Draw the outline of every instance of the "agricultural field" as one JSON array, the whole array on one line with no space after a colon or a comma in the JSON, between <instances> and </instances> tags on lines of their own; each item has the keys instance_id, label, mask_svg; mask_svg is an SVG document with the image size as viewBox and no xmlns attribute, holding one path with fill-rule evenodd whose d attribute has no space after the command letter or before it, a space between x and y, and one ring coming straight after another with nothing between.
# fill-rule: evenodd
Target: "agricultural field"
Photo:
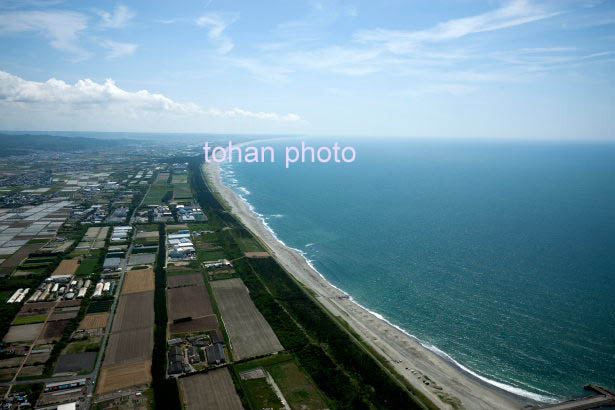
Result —
<instances>
[{"instance_id":1,"label":"agricultural field","mask_svg":"<svg viewBox=\"0 0 615 410\"><path fill-rule=\"evenodd\" d=\"M38 243L36 244L27 244L22 246L9 256L5 258L3 254L4 261L0 265L0 274L11 274L14 269L18 266L32 253L34 253L40 249L44 244L42 243Z\"/></svg>"},{"instance_id":2,"label":"agricultural field","mask_svg":"<svg viewBox=\"0 0 615 410\"><path fill-rule=\"evenodd\" d=\"M86 315L79 325L79 329L86 330L105 328L107 325L110 314L108 312L99 313L91 314Z\"/></svg>"},{"instance_id":3,"label":"agricultural field","mask_svg":"<svg viewBox=\"0 0 615 410\"><path fill-rule=\"evenodd\" d=\"M132 361L141 361L151 358L153 346L153 327L131 330L116 333L110 335L105 357L104 366L111 366Z\"/></svg>"},{"instance_id":4,"label":"agricultural field","mask_svg":"<svg viewBox=\"0 0 615 410\"><path fill-rule=\"evenodd\" d=\"M193 274L189 274L172 276L167 279L167 287L168 289L172 288L190 286L204 286L202 275L199 273L195 273Z\"/></svg>"},{"instance_id":5,"label":"agricultural field","mask_svg":"<svg viewBox=\"0 0 615 410\"><path fill-rule=\"evenodd\" d=\"M71 319L77 316L79 311L79 309L75 308L67 308L70 310L62 310L56 309L49 318L48 321L53 321Z\"/></svg>"},{"instance_id":6,"label":"agricultural field","mask_svg":"<svg viewBox=\"0 0 615 410\"><path fill-rule=\"evenodd\" d=\"M31 324L40 323L44 322L47 317L47 315L38 315L36 316L28 316L18 317L14 320L13 325L20 325Z\"/></svg>"},{"instance_id":7,"label":"agricultural field","mask_svg":"<svg viewBox=\"0 0 615 410\"><path fill-rule=\"evenodd\" d=\"M62 260L58 266L52 274L52 276L65 275L74 275L79 267L80 259L74 258L76 259L68 259Z\"/></svg>"},{"instance_id":8,"label":"agricultural field","mask_svg":"<svg viewBox=\"0 0 615 410\"><path fill-rule=\"evenodd\" d=\"M129 256L128 264L129 266L144 265L153 265L155 261L155 253L151 252L153 253L143 253L139 254L133 253Z\"/></svg>"},{"instance_id":9,"label":"agricultural field","mask_svg":"<svg viewBox=\"0 0 615 410\"><path fill-rule=\"evenodd\" d=\"M44 325L43 323L39 323L35 324L30 324L15 326L11 326L8 331L3 340L5 343L9 343L27 341L34 341L39 335L43 329Z\"/></svg>"},{"instance_id":10,"label":"agricultural field","mask_svg":"<svg viewBox=\"0 0 615 410\"><path fill-rule=\"evenodd\" d=\"M270 326L255 306L250 298L248 290L239 278L215 281L211 283L215 298L232 345L235 359L239 360L281 351L283 348Z\"/></svg>"},{"instance_id":11,"label":"agricultural field","mask_svg":"<svg viewBox=\"0 0 615 410\"><path fill-rule=\"evenodd\" d=\"M242 381L242 387L247 393L248 398L254 408L263 409L279 410L284 409L284 406L265 377L261 378L256 378Z\"/></svg>"},{"instance_id":12,"label":"agricultural field","mask_svg":"<svg viewBox=\"0 0 615 410\"><path fill-rule=\"evenodd\" d=\"M64 332L69 323L69 320L57 320L59 321L48 322L46 323L42 333L39 338L38 343L49 343L58 341L61 339Z\"/></svg>"},{"instance_id":13,"label":"agricultural field","mask_svg":"<svg viewBox=\"0 0 615 410\"><path fill-rule=\"evenodd\" d=\"M189 184L185 183L175 184L174 182L173 187L173 199L176 200L181 201L192 200L192 193Z\"/></svg>"},{"instance_id":14,"label":"agricultural field","mask_svg":"<svg viewBox=\"0 0 615 410\"><path fill-rule=\"evenodd\" d=\"M112 300L104 300L100 301L92 301L88 307L87 311L88 315L90 313L98 313L109 312L113 302Z\"/></svg>"},{"instance_id":15,"label":"agricultural field","mask_svg":"<svg viewBox=\"0 0 615 410\"><path fill-rule=\"evenodd\" d=\"M167 196L167 192L172 192L172 186L166 182L169 177L169 173L160 173L157 178L157 179L152 185L143 201L143 205L159 205L162 203L162 199Z\"/></svg>"},{"instance_id":16,"label":"agricultural field","mask_svg":"<svg viewBox=\"0 0 615 410\"><path fill-rule=\"evenodd\" d=\"M151 360L144 360L137 362L102 368L98 382L97 389L97 394L105 393L133 386L151 383L151 375L150 371L151 365Z\"/></svg>"},{"instance_id":17,"label":"agricultural field","mask_svg":"<svg viewBox=\"0 0 615 410\"><path fill-rule=\"evenodd\" d=\"M209 330L213 330L218 329L219 324L216 315L213 314L211 315L187 321L169 324L169 332L172 334L177 334L190 333Z\"/></svg>"},{"instance_id":18,"label":"agricultural field","mask_svg":"<svg viewBox=\"0 0 615 410\"><path fill-rule=\"evenodd\" d=\"M181 175L173 175L171 180L172 184L184 184L188 183L188 175L184 174L179 174Z\"/></svg>"},{"instance_id":19,"label":"agricultural field","mask_svg":"<svg viewBox=\"0 0 615 410\"><path fill-rule=\"evenodd\" d=\"M36 366L26 366L22 368L18 375L18 379L21 378L36 376L40 376L43 374L44 366L45 365L38 365Z\"/></svg>"},{"instance_id":20,"label":"agricultural field","mask_svg":"<svg viewBox=\"0 0 615 410\"><path fill-rule=\"evenodd\" d=\"M141 292L153 292L155 287L154 280L154 271L151 269L141 269L137 270L127 271L125 279L122 289L122 295Z\"/></svg>"},{"instance_id":21,"label":"agricultural field","mask_svg":"<svg viewBox=\"0 0 615 410\"><path fill-rule=\"evenodd\" d=\"M86 258L82 260L79 266L76 271L76 276L86 276L91 274L94 270L98 262L98 255L97 253L94 255Z\"/></svg>"},{"instance_id":22,"label":"agricultural field","mask_svg":"<svg viewBox=\"0 0 615 410\"><path fill-rule=\"evenodd\" d=\"M244 410L240 399L237 394L230 373L226 367L188 377L179 378L179 383L184 403L185 410Z\"/></svg>"},{"instance_id":23,"label":"agricultural field","mask_svg":"<svg viewBox=\"0 0 615 410\"><path fill-rule=\"evenodd\" d=\"M19 367L23 361L24 358L21 356L16 356L18 357L14 357L6 359L0 360L0 369L6 368Z\"/></svg>"},{"instance_id":24,"label":"agricultural field","mask_svg":"<svg viewBox=\"0 0 615 410\"><path fill-rule=\"evenodd\" d=\"M24 316L31 316L47 314L55 304L55 302L36 302L34 303L27 303L23 305L19 312L17 316L19 317Z\"/></svg>"},{"instance_id":25,"label":"agricultural field","mask_svg":"<svg viewBox=\"0 0 615 410\"><path fill-rule=\"evenodd\" d=\"M0 382L4 382L9 381L14 377L18 369L15 367L11 367L13 368L0 368Z\"/></svg>"},{"instance_id":26,"label":"agricultural field","mask_svg":"<svg viewBox=\"0 0 615 410\"><path fill-rule=\"evenodd\" d=\"M280 353L278 355L242 363L233 366L234 370L240 375L241 382L251 397L255 388L257 395L260 391L258 385L255 387L250 385L250 381L246 375L248 373L256 373L258 369L264 370L269 373L273 380L292 409L309 409L313 410L330 408L325 401L324 396L316 387L309 377L300 369L292 355L288 353Z\"/></svg>"},{"instance_id":27,"label":"agricultural field","mask_svg":"<svg viewBox=\"0 0 615 410\"><path fill-rule=\"evenodd\" d=\"M88 352L94 352L99 350L101 342L101 337L96 337L85 340L69 343L63 351L62 354L65 355Z\"/></svg>"},{"instance_id":28,"label":"agricultural field","mask_svg":"<svg viewBox=\"0 0 615 410\"><path fill-rule=\"evenodd\" d=\"M45 364L49 358L50 357L50 353L37 353L35 354L31 354L26 361L25 365L29 366Z\"/></svg>"},{"instance_id":29,"label":"agricultural field","mask_svg":"<svg viewBox=\"0 0 615 410\"><path fill-rule=\"evenodd\" d=\"M56 308L62 308L77 307L81 305L82 301L81 299L74 299L72 300L64 300L57 303Z\"/></svg>"},{"instance_id":30,"label":"agricultural field","mask_svg":"<svg viewBox=\"0 0 615 410\"><path fill-rule=\"evenodd\" d=\"M90 371L94 366L98 352L85 352L83 353L67 354L59 356L54 372L55 374L64 373L77 373Z\"/></svg>"},{"instance_id":31,"label":"agricultural field","mask_svg":"<svg viewBox=\"0 0 615 410\"><path fill-rule=\"evenodd\" d=\"M189 286L167 289L168 301L169 321L172 322L178 319L190 317L197 318L210 315L214 313L206 287L204 285L200 286Z\"/></svg>"},{"instance_id":32,"label":"agricultural field","mask_svg":"<svg viewBox=\"0 0 615 410\"><path fill-rule=\"evenodd\" d=\"M213 250L207 251L197 250L197 257L200 262L215 261L220 259L224 259L226 257L225 253L221 250Z\"/></svg>"},{"instance_id":33,"label":"agricultural field","mask_svg":"<svg viewBox=\"0 0 615 410\"><path fill-rule=\"evenodd\" d=\"M142 292L140 293L134 293L120 296L115 318L112 329L112 333L114 333L142 328L151 328L154 323L154 292Z\"/></svg>"}]
</instances>

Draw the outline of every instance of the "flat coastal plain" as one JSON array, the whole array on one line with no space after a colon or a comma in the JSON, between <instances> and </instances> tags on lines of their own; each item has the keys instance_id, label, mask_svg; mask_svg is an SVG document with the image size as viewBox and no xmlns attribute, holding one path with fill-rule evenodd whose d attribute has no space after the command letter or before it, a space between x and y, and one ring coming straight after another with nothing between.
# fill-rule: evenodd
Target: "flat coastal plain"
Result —
<instances>
[{"instance_id":1,"label":"flat coastal plain","mask_svg":"<svg viewBox=\"0 0 615 410\"><path fill-rule=\"evenodd\" d=\"M440 395L446 399L459 400L464 408L478 410L519 409L525 405L535 403L497 388L469 374L450 361L438 355L421 345L417 340L376 316L353 301L344 293L331 285L297 252L281 244L263 224L256 214L251 211L246 203L221 182L219 166L214 160L203 165L207 184L213 192L217 193L225 204L242 223L249 230L262 241L269 253L296 279L315 293L317 300L333 314L341 317L368 343L388 361L410 384L423 393L442 409L454 409L451 405L441 400ZM427 386L406 368L417 371L433 380L442 390L433 389L433 383Z\"/></svg>"}]
</instances>

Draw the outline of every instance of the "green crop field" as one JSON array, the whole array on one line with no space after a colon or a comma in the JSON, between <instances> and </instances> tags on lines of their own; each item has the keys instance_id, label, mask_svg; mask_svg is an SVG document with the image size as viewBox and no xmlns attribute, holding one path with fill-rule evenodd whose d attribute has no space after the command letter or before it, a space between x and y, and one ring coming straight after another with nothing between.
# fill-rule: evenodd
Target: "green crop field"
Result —
<instances>
[{"instance_id":1,"label":"green crop field","mask_svg":"<svg viewBox=\"0 0 615 410\"><path fill-rule=\"evenodd\" d=\"M96 266L98 261L98 257L91 257L83 260L81 262L76 272L77 277L78 276L86 276L92 273L94 270Z\"/></svg>"},{"instance_id":2,"label":"green crop field","mask_svg":"<svg viewBox=\"0 0 615 410\"><path fill-rule=\"evenodd\" d=\"M12 323L15 325L20 325L31 324L40 323L44 322L47 317L47 315L40 315L36 316L32 316L16 318L14 322Z\"/></svg>"}]
</instances>

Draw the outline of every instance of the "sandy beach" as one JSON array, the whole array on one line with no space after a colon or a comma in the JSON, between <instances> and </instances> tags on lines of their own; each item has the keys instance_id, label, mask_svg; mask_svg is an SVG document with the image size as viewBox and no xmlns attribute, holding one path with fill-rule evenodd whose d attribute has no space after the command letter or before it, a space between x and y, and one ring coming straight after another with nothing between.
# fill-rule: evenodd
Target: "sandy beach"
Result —
<instances>
[{"instance_id":1,"label":"sandy beach","mask_svg":"<svg viewBox=\"0 0 615 410\"><path fill-rule=\"evenodd\" d=\"M346 321L357 333L394 366L398 373L404 376L408 382L427 396L437 405L444 409L453 409L449 400L455 400L467 409L519 409L526 405L535 403L491 385L464 371L452 362L424 347L417 340L378 317L351 300L346 294L332 286L315 270L309 264L302 255L280 243L256 215L249 209L248 205L229 188L221 183L219 165L212 161L204 165L208 186L218 194L243 225L259 238L273 256L294 278L313 291L319 302L334 314ZM420 375L426 375L432 382L429 387L425 385ZM442 402L442 397L450 403Z\"/></svg>"}]
</instances>

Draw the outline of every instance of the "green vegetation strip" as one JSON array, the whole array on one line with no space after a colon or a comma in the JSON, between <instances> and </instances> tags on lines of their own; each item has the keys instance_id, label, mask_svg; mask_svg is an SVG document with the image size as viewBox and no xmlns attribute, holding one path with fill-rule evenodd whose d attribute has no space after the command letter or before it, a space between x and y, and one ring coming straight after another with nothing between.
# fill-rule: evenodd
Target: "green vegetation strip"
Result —
<instances>
[{"instance_id":1,"label":"green vegetation strip","mask_svg":"<svg viewBox=\"0 0 615 410\"><path fill-rule=\"evenodd\" d=\"M14 322L12 323L15 325L20 325L31 324L40 323L44 322L47 317L47 315L41 315L37 316L33 316L16 318Z\"/></svg>"}]
</instances>

